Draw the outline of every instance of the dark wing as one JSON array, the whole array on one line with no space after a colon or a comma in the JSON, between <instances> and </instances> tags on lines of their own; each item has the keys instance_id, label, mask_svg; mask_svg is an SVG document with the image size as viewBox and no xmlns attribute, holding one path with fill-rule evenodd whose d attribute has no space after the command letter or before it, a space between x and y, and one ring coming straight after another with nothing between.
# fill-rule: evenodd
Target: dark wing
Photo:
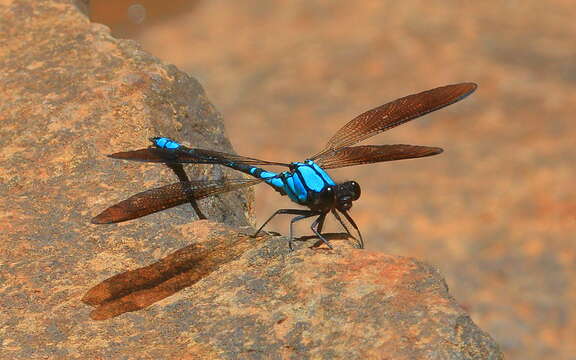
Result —
<instances>
[{"instance_id":1,"label":"dark wing","mask_svg":"<svg viewBox=\"0 0 576 360\"><path fill-rule=\"evenodd\" d=\"M338 131L328 142L324 149L310 158L313 160L318 159L328 154L336 152L341 149L366 139L389 129L426 114L454 103L464 98L470 94L476 89L477 85L473 83L460 83L458 84L448 85L401 98L368 111L358 116L349 122Z\"/></svg>"},{"instance_id":2,"label":"dark wing","mask_svg":"<svg viewBox=\"0 0 576 360\"><path fill-rule=\"evenodd\" d=\"M92 219L92 223L97 224L103 224L121 222L137 218L182 204L188 202L190 197L198 199L239 189L255 185L263 181L262 179L222 179L218 180L211 180L183 182L176 183L145 191L137 194L117 204L110 207Z\"/></svg>"},{"instance_id":3,"label":"dark wing","mask_svg":"<svg viewBox=\"0 0 576 360\"><path fill-rule=\"evenodd\" d=\"M107 156L112 158L126 160L149 162L172 163L218 164L223 164L233 162L238 164L257 165L270 165L289 166L289 164L268 161L215 151L202 149L188 148L173 150L152 147L150 148L142 149L131 151L115 153Z\"/></svg>"},{"instance_id":4,"label":"dark wing","mask_svg":"<svg viewBox=\"0 0 576 360\"><path fill-rule=\"evenodd\" d=\"M356 165L373 163L430 156L439 154L443 152L442 148L424 146L397 144L392 145L372 145L349 147L342 149L334 154L323 156L315 162L324 169L332 169Z\"/></svg>"}]
</instances>

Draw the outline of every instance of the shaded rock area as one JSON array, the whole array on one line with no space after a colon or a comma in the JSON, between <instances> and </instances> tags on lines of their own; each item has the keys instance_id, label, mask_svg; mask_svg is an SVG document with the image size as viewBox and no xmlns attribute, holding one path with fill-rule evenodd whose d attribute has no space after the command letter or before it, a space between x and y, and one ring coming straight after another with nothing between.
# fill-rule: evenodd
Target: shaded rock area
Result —
<instances>
[{"instance_id":1,"label":"shaded rock area","mask_svg":"<svg viewBox=\"0 0 576 360\"><path fill-rule=\"evenodd\" d=\"M197 241L169 255L157 262L148 266L115 275L92 288L82 298L83 303L97 307L89 316L95 320L102 320L111 318L127 312L139 310L174 294L184 288L189 287L216 270L221 266L237 258L258 242L258 238L244 234L235 233L223 228L215 228L204 232L202 237L197 236Z\"/></svg>"},{"instance_id":2,"label":"shaded rock area","mask_svg":"<svg viewBox=\"0 0 576 360\"><path fill-rule=\"evenodd\" d=\"M184 140L195 146L233 152L223 133L221 118L195 80L141 50L135 42L113 39L105 26L91 24L74 1L16 0L1 3L0 44L0 141L0 239L1 263L0 359L63 358L144 358L235 359L285 358L498 359L502 357L494 341L479 329L448 293L446 285L436 270L416 260L351 249L346 241L334 240L337 250L309 249L311 239L289 254L285 239L247 236L252 216L252 195L248 190L204 200L198 204L206 217L226 224L198 219L188 204L119 225L90 225L90 218L106 207L137 192L178 180L171 170L159 165L123 163L106 158L107 153L146 146L148 137L161 134ZM188 174L195 179L238 176L218 167L188 167Z\"/></svg>"}]
</instances>

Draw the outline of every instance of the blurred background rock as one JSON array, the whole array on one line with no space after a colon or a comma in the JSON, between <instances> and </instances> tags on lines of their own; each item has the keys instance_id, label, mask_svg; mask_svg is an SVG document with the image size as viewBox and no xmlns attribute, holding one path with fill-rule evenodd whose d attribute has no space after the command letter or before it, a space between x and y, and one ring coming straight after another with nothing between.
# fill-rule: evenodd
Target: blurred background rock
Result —
<instances>
[{"instance_id":1,"label":"blurred background rock","mask_svg":"<svg viewBox=\"0 0 576 360\"><path fill-rule=\"evenodd\" d=\"M455 82L472 81L479 83L478 91L463 102L373 138L372 143L407 143L444 147L445 153L437 157L339 169L332 173L338 180L355 179L362 185L363 195L352 211L365 236L369 248L422 259L439 267L454 295L479 326L493 336L510 359L575 359L576 353L576 194L574 187L576 122L573 118L576 102L576 8L572 0L434 1L306 1L274 2L263 0L227 1L134 1L102 0L91 2L91 20L109 25L116 37L137 39L147 51L191 74L203 84L211 100L225 117L228 134L238 154L280 161L299 161L314 153L341 126L361 112L404 95ZM261 223L273 210L291 205L266 186L257 187L257 223ZM269 229L286 233L288 218L276 220ZM298 234L309 234L306 223L298 227Z\"/></svg>"}]
</instances>

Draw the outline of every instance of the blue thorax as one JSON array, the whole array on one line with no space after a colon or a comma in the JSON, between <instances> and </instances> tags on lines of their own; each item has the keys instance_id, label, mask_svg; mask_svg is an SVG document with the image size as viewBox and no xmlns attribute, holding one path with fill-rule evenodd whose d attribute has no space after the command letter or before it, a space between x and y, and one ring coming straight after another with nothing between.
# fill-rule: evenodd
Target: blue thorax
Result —
<instances>
[{"instance_id":1,"label":"blue thorax","mask_svg":"<svg viewBox=\"0 0 576 360\"><path fill-rule=\"evenodd\" d=\"M301 204L304 204L308 202L312 193L321 193L329 186L334 186L335 182L330 177L327 173L311 160L306 160L303 162L296 162L292 163L293 167L290 171L283 172L281 175L285 180L284 190L291 200Z\"/></svg>"}]
</instances>

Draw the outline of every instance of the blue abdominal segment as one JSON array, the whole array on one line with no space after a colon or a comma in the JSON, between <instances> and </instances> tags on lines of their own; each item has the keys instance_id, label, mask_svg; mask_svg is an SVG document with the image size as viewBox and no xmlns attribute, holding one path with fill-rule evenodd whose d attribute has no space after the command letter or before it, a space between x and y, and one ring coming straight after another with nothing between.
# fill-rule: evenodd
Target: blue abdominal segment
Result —
<instances>
[{"instance_id":1,"label":"blue abdominal segment","mask_svg":"<svg viewBox=\"0 0 576 360\"><path fill-rule=\"evenodd\" d=\"M270 185L280 192L284 187L284 183L277 173L267 171L257 167L239 164L234 164L235 166L233 167L229 165L231 167L237 170L239 170L249 174L257 178L264 179L266 183ZM240 167L244 167L248 168L246 172Z\"/></svg>"},{"instance_id":2,"label":"blue abdominal segment","mask_svg":"<svg viewBox=\"0 0 576 360\"><path fill-rule=\"evenodd\" d=\"M182 146L178 143L168 138L162 137L157 137L159 138L155 138L152 140L155 146L159 148L168 149L176 149Z\"/></svg>"}]
</instances>

